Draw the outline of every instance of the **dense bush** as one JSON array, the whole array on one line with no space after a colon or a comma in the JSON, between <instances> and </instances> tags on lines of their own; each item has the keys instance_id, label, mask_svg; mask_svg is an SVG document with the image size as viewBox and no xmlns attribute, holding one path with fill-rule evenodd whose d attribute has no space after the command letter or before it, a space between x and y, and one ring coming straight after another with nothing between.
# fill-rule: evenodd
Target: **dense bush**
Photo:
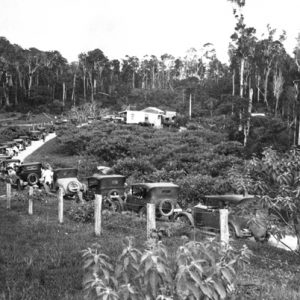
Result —
<instances>
[{"instance_id":1,"label":"dense bush","mask_svg":"<svg viewBox=\"0 0 300 300\"><path fill-rule=\"evenodd\" d=\"M17 138L21 135L25 135L26 134L26 130L21 128L22 127L18 127L10 126L12 127L8 127L0 128L0 142L3 142L10 141Z\"/></svg>"},{"instance_id":2,"label":"dense bush","mask_svg":"<svg viewBox=\"0 0 300 300\"><path fill-rule=\"evenodd\" d=\"M136 182L174 181L178 183L182 189L181 196L183 204L199 201L203 195L217 192L221 193L231 188L223 180L233 165L241 163L242 157L242 149L239 143L226 141L224 134L207 128L207 126L195 125L192 129L181 132L167 129L157 129L133 125L126 125L101 122L85 128L70 128L69 132L63 131L58 132L59 140L69 153L76 154L80 153L82 157L87 156L93 157L96 164L100 162L113 168L114 172L126 176L129 183ZM95 171L90 169L90 173Z\"/></svg>"},{"instance_id":3,"label":"dense bush","mask_svg":"<svg viewBox=\"0 0 300 300\"><path fill-rule=\"evenodd\" d=\"M214 178L210 176L206 175L189 175L174 182L180 186L179 203L182 207L186 207L192 204L196 204L202 201L205 195L214 194L220 194L230 192L232 189L229 180L221 178Z\"/></svg>"},{"instance_id":4,"label":"dense bush","mask_svg":"<svg viewBox=\"0 0 300 300\"><path fill-rule=\"evenodd\" d=\"M83 267L84 273L83 284L87 299L111 300L124 299L147 299L152 300L157 299L166 300L170 299L199 300L210 299L217 300L226 299L233 291L236 278L236 269L242 267L244 263L249 261L250 252L246 246L239 250L231 248L224 249L219 242L205 240L201 242L188 242L177 248L176 255L170 255L164 245L160 242L149 242L143 252L133 246L133 238L127 238L127 243L116 261L112 261L108 255L102 252L102 248L98 243L83 251Z\"/></svg>"}]
</instances>

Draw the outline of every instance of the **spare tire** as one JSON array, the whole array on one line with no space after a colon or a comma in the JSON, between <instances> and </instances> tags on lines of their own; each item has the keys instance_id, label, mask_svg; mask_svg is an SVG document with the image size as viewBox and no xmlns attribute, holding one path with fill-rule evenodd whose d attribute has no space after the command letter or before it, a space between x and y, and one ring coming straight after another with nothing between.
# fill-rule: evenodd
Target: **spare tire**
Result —
<instances>
[{"instance_id":1,"label":"spare tire","mask_svg":"<svg viewBox=\"0 0 300 300\"><path fill-rule=\"evenodd\" d=\"M159 204L158 210L162 217L163 216L168 217L172 215L174 211L174 205L173 201L172 201L168 199L163 199Z\"/></svg>"},{"instance_id":2,"label":"spare tire","mask_svg":"<svg viewBox=\"0 0 300 300\"><path fill-rule=\"evenodd\" d=\"M29 185L36 185L39 181L39 176L35 173L30 173L27 177L27 181Z\"/></svg>"}]
</instances>

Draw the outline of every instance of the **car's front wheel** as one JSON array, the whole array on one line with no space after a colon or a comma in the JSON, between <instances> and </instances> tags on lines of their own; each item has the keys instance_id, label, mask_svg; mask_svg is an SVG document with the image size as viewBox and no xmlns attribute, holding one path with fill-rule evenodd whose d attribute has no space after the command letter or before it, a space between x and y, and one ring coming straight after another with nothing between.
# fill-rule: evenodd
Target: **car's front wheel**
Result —
<instances>
[{"instance_id":1,"label":"car's front wheel","mask_svg":"<svg viewBox=\"0 0 300 300\"><path fill-rule=\"evenodd\" d=\"M147 210L146 206L143 206L139 211L138 213L140 218L147 218Z\"/></svg>"}]
</instances>

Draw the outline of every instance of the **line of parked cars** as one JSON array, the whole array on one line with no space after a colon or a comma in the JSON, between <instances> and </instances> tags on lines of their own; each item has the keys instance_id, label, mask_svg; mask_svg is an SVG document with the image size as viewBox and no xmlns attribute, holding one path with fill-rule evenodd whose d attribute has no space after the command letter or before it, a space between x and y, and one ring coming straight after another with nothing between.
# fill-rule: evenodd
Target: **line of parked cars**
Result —
<instances>
[{"instance_id":1,"label":"line of parked cars","mask_svg":"<svg viewBox=\"0 0 300 300\"><path fill-rule=\"evenodd\" d=\"M234 208L244 205L248 202L254 201L255 197L247 195L208 195L198 204L186 210L181 209L178 204L179 196L179 186L173 183L167 182L135 183L129 186L126 183L126 177L116 174L94 174L87 178L87 183L81 182L78 178L78 168L59 168L54 170L52 190L54 192L61 188L63 189L64 197L70 199L77 199L81 195L85 201L90 201L94 199L96 194L102 195L103 199L103 207L109 209L120 212L125 211L132 211L137 213L142 217L146 215L146 211L147 203L154 203L156 207L156 217L186 224L192 227L218 232L220 228L220 221L219 210L222 208L229 208L229 214L228 224L231 237L238 238L255 237L256 240L262 241L268 239L268 233L266 224L262 223L258 224L253 224L253 220L244 215L239 215ZM27 185L38 185L42 174L42 163L38 162L33 162L20 164L17 159L0 159L0 170L7 173L7 166L14 164L17 176L17 180L14 181L13 187L20 189Z\"/></svg>"}]
</instances>

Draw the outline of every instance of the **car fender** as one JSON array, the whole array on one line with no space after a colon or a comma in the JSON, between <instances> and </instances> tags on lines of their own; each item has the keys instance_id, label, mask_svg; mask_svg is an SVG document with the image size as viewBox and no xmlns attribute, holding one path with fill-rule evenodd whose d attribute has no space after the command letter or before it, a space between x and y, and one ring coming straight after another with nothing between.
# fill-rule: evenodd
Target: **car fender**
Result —
<instances>
[{"instance_id":1,"label":"car fender","mask_svg":"<svg viewBox=\"0 0 300 300\"><path fill-rule=\"evenodd\" d=\"M241 236L241 231L239 230L241 230L239 225L235 222L233 220L229 220L228 222L228 226L232 226L234 230L237 237L241 237L242 235Z\"/></svg>"}]
</instances>

